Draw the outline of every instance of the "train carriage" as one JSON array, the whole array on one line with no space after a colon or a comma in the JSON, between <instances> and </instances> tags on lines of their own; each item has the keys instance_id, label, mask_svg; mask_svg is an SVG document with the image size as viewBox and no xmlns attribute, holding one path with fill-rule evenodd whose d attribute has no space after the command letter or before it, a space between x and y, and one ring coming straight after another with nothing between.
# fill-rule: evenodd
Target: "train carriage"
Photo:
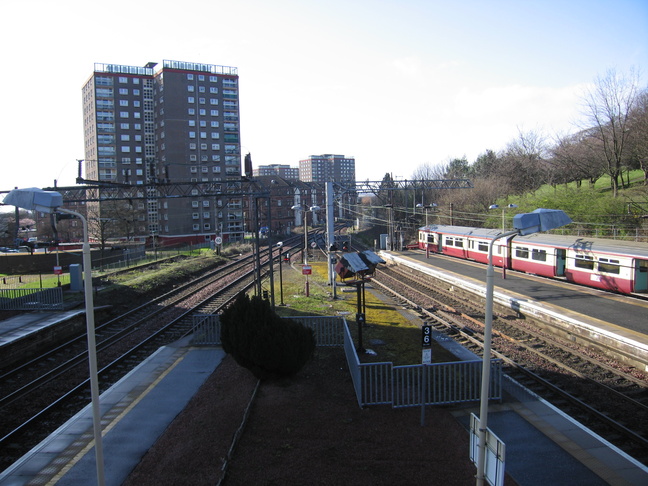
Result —
<instances>
[{"instance_id":1,"label":"train carriage","mask_svg":"<svg viewBox=\"0 0 648 486\"><path fill-rule=\"evenodd\" d=\"M586 238L577 238L567 251L567 265L566 274L567 278L575 283L622 293L639 293L648 291L648 246L638 243L621 241Z\"/></svg>"},{"instance_id":2,"label":"train carriage","mask_svg":"<svg viewBox=\"0 0 648 486\"><path fill-rule=\"evenodd\" d=\"M566 253L570 242L568 240L562 241L557 241L555 236L542 233L538 233L524 237L515 237L511 242L511 251L512 255L510 268L517 271L549 277L564 277L566 266Z\"/></svg>"},{"instance_id":3,"label":"train carriage","mask_svg":"<svg viewBox=\"0 0 648 486\"><path fill-rule=\"evenodd\" d=\"M493 265L542 276L564 278L571 282L591 287L623 293L648 293L648 245L636 242L537 233L527 236L511 236L496 240L493 246ZM432 225L419 228L418 246L421 250L487 263L489 243L496 237L502 234L501 230L440 225Z\"/></svg>"},{"instance_id":4,"label":"train carriage","mask_svg":"<svg viewBox=\"0 0 648 486\"><path fill-rule=\"evenodd\" d=\"M430 225L420 229L418 247L427 251L465 259L473 260L484 263L488 263L488 247L491 240L502 232L498 230L481 228L440 225ZM499 240L494 244L493 255L494 264L500 266L505 262L509 262L510 254L507 240Z\"/></svg>"}]
</instances>

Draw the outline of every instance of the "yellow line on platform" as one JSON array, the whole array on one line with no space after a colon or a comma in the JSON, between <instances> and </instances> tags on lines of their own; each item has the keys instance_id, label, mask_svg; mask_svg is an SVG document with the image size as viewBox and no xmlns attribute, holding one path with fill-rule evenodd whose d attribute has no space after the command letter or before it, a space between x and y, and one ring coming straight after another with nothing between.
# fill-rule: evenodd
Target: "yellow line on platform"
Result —
<instances>
[{"instance_id":1,"label":"yellow line on platform","mask_svg":"<svg viewBox=\"0 0 648 486\"><path fill-rule=\"evenodd\" d=\"M181 356L170 366L155 380L134 400L102 430L102 438L119 423L123 417L127 415L137 404L141 402L146 395L156 387L158 383L168 375L185 357ZM88 442L79 452L46 483L47 486L53 486L75 465L94 447L94 439ZM92 434L88 434L88 437L92 437Z\"/></svg>"}]
</instances>

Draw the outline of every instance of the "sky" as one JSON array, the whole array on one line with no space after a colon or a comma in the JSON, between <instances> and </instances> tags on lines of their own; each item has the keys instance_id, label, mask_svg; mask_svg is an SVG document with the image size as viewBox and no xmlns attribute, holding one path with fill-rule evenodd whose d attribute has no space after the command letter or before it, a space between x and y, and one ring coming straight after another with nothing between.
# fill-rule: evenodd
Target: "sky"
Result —
<instances>
[{"instance_id":1,"label":"sky","mask_svg":"<svg viewBox=\"0 0 648 486\"><path fill-rule=\"evenodd\" d=\"M176 60L238 67L242 153L251 153L254 166L272 164L296 165L309 155L332 153L355 157L357 180L381 180L386 173L407 180L423 165L434 166L465 156L470 163L487 150L502 150L522 132L535 131L551 137L575 131L582 117L582 98L586 89L611 68L622 74L639 69L642 88L648 86L648 2L644 0L454 0L319 0L116 0L109 2L66 0L5 0L1 9L0 42L4 50L0 67L0 192L20 187L74 186L78 159L84 159L81 88L92 74L95 62L142 66L151 61Z\"/></svg>"}]
</instances>

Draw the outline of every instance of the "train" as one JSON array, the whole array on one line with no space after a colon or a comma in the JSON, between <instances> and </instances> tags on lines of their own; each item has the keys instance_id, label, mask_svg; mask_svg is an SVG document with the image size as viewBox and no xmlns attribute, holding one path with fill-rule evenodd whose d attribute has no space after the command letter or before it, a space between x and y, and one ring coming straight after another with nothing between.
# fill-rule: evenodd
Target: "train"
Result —
<instances>
[{"instance_id":1,"label":"train","mask_svg":"<svg viewBox=\"0 0 648 486\"><path fill-rule=\"evenodd\" d=\"M648 243L577 236L556 235L545 233L537 233L526 236L514 235L497 239L493 245L493 265L503 268L546 277L562 279L572 283L623 294L648 294ZM489 243L496 237L505 233L499 229L438 225L419 227L417 247L422 250L488 264Z\"/></svg>"}]
</instances>

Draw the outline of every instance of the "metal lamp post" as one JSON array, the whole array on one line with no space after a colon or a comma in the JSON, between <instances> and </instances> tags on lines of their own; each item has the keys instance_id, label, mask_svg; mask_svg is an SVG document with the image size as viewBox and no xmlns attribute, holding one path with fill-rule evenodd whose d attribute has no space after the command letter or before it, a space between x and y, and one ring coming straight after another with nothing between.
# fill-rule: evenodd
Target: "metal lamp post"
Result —
<instances>
[{"instance_id":1,"label":"metal lamp post","mask_svg":"<svg viewBox=\"0 0 648 486\"><path fill-rule=\"evenodd\" d=\"M275 244L279 249L279 269L280 291L280 306L285 306L283 297L283 289L282 268L283 264L282 253L283 242L279 242Z\"/></svg>"},{"instance_id":2,"label":"metal lamp post","mask_svg":"<svg viewBox=\"0 0 648 486\"><path fill-rule=\"evenodd\" d=\"M506 227L505 222L505 212L507 208L515 208L519 207L515 204L513 204L512 203L502 207L502 231L505 231ZM494 204L489 206L489 209L497 209L501 206Z\"/></svg>"},{"instance_id":3,"label":"metal lamp post","mask_svg":"<svg viewBox=\"0 0 648 486\"><path fill-rule=\"evenodd\" d=\"M490 382L490 359L492 340L492 329L494 282L493 247L496 240L515 235L526 235L538 232L550 230L571 223L571 219L561 210L537 209L530 213L515 214L513 221L514 231L503 233L493 238L489 244L488 262L486 278L486 302L484 336L484 350L482 360L482 369L478 436L479 442L476 482L477 486L483 486L485 478L486 436L488 421L488 405Z\"/></svg>"},{"instance_id":4,"label":"metal lamp post","mask_svg":"<svg viewBox=\"0 0 648 486\"><path fill-rule=\"evenodd\" d=\"M304 214L304 240L303 263L304 266L308 265L308 234L307 217L307 213L311 212L312 213L320 210L321 208L318 206L312 206L308 209L299 205L295 205L290 208L296 211L302 211ZM306 282L305 291L307 298L309 295L309 287L308 274L306 274Z\"/></svg>"},{"instance_id":5,"label":"metal lamp post","mask_svg":"<svg viewBox=\"0 0 648 486\"><path fill-rule=\"evenodd\" d=\"M89 366L91 393L97 479L99 486L104 486L105 482L100 410L96 347L95 328L90 249L87 219L82 215L76 212L62 208L63 200L61 194L55 191L45 191L35 188L17 189L10 191L4 199L4 203L25 209L50 213L60 212L72 215L82 220L84 238L82 251L83 257L85 305L86 317Z\"/></svg>"},{"instance_id":6,"label":"metal lamp post","mask_svg":"<svg viewBox=\"0 0 648 486\"><path fill-rule=\"evenodd\" d=\"M425 205L421 203L420 203L416 205L416 208L421 208L425 210L425 225L427 228L428 224L428 211L429 209L433 209L437 207L437 203L432 203L429 205Z\"/></svg>"},{"instance_id":7,"label":"metal lamp post","mask_svg":"<svg viewBox=\"0 0 648 486\"><path fill-rule=\"evenodd\" d=\"M512 203L502 207L502 227L501 229L503 233L505 230L505 212L507 208L517 208L517 205ZM503 258L502 265L502 278L506 280L506 265L507 261L506 258ZM489 206L489 209L498 209L500 205L494 204Z\"/></svg>"}]
</instances>

